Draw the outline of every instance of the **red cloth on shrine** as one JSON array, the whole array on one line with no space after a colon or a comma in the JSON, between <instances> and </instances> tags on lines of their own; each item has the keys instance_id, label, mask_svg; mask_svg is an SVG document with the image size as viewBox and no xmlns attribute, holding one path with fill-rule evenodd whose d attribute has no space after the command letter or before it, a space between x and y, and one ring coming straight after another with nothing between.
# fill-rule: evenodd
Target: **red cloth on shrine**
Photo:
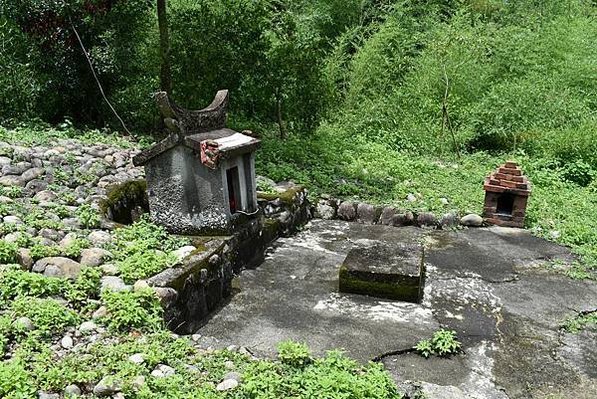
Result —
<instances>
[{"instance_id":1,"label":"red cloth on shrine","mask_svg":"<svg viewBox=\"0 0 597 399\"><path fill-rule=\"evenodd\" d=\"M206 166L211 169L215 169L217 168L220 157L219 147L218 143L212 140L205 140L200 143L201 149L201 162Z\"/></svg>"}]
</instances>

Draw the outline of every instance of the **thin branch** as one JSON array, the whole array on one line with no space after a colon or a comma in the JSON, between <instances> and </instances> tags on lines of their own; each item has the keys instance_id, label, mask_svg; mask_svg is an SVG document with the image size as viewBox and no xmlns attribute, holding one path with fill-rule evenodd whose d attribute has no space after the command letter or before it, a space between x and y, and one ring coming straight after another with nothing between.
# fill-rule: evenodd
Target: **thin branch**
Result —
<instances>
[{"instance_id":1,"label":"thin branch","mask_svg":"<svg viewBox=\"0 0 597 399\"><path fill-rule=\"evenodd\" d=\"M104 100L107 104L113 113L119 121L124 129L128 135L132 136L132 134L126 126L124 122L117 112L108 99L105 94L102 86L97 76L91 61L86 50L82 41L76 29L72 23L71 28L75 34L82 51L87 61L93 76L96 82L100 92Z\"/></svg>"},{"instance_id":2,"label":"thin branch","mask_svg":"<svg viewBox=\"0 0 597 399\"><path fill-rule=\"evenodd\" d=\"M442 103L442 133L443 135L444 123L450 132L452 138L454 149L459 160L460 158L460 152L450 119L448 110L447 105L449 94L449 80L446 69L445 65L444 63L443 68L445 88L444 97Z\"/></svg>"}]
</instances>

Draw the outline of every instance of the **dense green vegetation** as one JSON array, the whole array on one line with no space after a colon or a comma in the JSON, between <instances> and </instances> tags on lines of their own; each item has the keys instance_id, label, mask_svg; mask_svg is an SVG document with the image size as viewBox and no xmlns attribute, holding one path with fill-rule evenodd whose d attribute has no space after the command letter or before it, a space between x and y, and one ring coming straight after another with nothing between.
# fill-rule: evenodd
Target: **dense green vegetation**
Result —
<instances>
[{"instance_id":1,"label":"dense green vegetation","mask_svg":"<svg viewBox=\"0 0 597 399\"><path fill-rule=\"evenodd\" d=\"M595 3L589 0L312 0L169 0L168 5L172 50L173 98L188 109L205 106L219 88L231 89L231 126L261 133L264 146L258 157L258 172L278 181L290 179L307 184L314 199L321 193L393 205L407 211L481 213L483 177L508 158L518 161L534 185L525 225L539 236L570 246L579 257L572 265L550 264L573 278L597 277L597 30ZM17 202L0 204L0 216L18 215L24 225L0 223L1 234L18 233L17 243L0 242L0 356L13 355L0 363L0 397L19 398L37 397L37 390L62 391L68 383L92 384L109 374L120 380L127 398L184 397L215 398L336 397L399 398L388 376L378 365L359 366L336 351L319 360L312 357L305 345L281 343L279 361L252 361L248 355L227 351L206 353L166 332L161 322L161 307L152 292L99 293L99 272L89 267L74 282L23 271L14 266L19 248L29 248L33 261L50 255L77 258L90 242L79 236L66 248L48 245L30 236L25 227L62 229L61 221L43 216L45 210ZM155 5L144 0L19 0L0 3L0 141L21 145L46 144L60 138L76 138L86 143L102 142L129 148L147 144L161 135L151 93L157 90L160 65ZM172 263L171 251L184 243L143 221L117 231L110 247L118 271L127 283L154 274ZM102 305L112 317L96 319L110 334L105 340L56 360L49 345L88 318ZM63 204L50 209L56 216L73 216L87 229L100 223L95 210L83 204L73 211L74 199L58 193ZM79 33L106 94L135 136L129 138L118 132L119 124L104 102L74 33ZM220 394L214 387L228 371L223 364L231 360L245 381L235 390ZM51 188L97 181L93 171L71 174L57 168ZM454 351L457 343L449 333L421 344L420 352L447 354L441 346L446 341ZM594 312L569 319L564 326L570 332L595 324ZM150 371L163 362L175 368L175 375L163 379L153 378ZM22 187L0 187L1 196L21 198ZM144 353L144 364L130 363L129 355ZM140 388L133 383L139 375L147 379ZM0 146L0 156L13 150Z\"/></svg>"},{"instance_id":2,"label":"dense green vegetation","mask_svg":"<svg viewBox=\"0 0 597 399\"><path fill-rule=\"evenodd\" d=\"M378 364L360 365L335 350L322 359L312 358L306 346L290 342L280 343L279 361L254 360L249 354L229 350L209 352L196 348L189 338L179 338L166 331L162 322L162 309L152 291L120 292L106 292L101 295L101 303L105 304L109 317L100 318L98 323L108 328L111 333L95 343L91 342L59 359L54 356L49 345L52 338L60 337L70 327L76 326L99 306L99 276L93 268L86 269L75 282L10 268L0 275L0 356L10 347L13 353L11 358L0 363L0 398L37 398L37 390L60 392L69 384L92 385L108 376L127 397L142 398L277 398L288 397L323 398L354 397L388 399L397 399L401 397L387 373ZM243 376L243 383L238 389L228 392L219 392L215 387L231 369ZM158 364L167 364L175 371L167 378L154 376L150 373ZM31 327L21 324L20 317L26 317L33 323ZM133 363L129 357L141 354L143 362ZM68 301L53 299L60 294Z\"/></svg>"}]
</instances>

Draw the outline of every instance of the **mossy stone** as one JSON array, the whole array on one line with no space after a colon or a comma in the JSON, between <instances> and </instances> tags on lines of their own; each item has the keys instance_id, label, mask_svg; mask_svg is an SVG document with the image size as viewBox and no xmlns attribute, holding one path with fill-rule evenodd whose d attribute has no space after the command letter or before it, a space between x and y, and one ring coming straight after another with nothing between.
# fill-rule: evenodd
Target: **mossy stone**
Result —
<instances>
[{"instance_id":1,"label":"mossy stone","mask_svg":"<svg viewBox=\"0 0 597 399\"><path fill-rule=\"evenodd\" d=\"M379 243L372 246L352 248L339 270L339 288L340 292L352 293L416 303L421 302L424 285L424 254L422 244L385 244Z\"/></svg>"},{"instance_id":2,"label":"mossy stone","mask_svg":"<svg viewBox=\"0 0 597 399\"><path fill-rule=\"evenodd\" d=\"M125 224L129 224L133 223L139 208L144 212L149 212L149 203L147 193L147 182L144 180L133 180L109 187L107 191L107 198L100 203L100 208L103 214L110 219L118 223Z\"/></svg>"}]
</instances>

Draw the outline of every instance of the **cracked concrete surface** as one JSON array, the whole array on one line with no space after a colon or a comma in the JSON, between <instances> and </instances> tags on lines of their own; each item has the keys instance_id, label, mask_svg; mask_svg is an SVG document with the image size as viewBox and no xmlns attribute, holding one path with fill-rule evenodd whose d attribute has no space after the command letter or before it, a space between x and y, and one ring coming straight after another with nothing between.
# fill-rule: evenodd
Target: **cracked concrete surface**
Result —
<instances>
[{"instance_id":1,"label":"cracked concrete surface","mask_svg":"<svg viewBox=\"0 0 597 399\"><path fill-rule=\"evenodd\" d=\"M199 331L206 343L215 347L224 347L231 344L247 346L258 355L274 357L277 342L288 338L308 343L316 355L334 348L344 348L349 355L361 361L380 358L399 385L416 383L428 398L512 399L517 398L597 398L597 330L586 330L577 335L566 333L559 328L564 319L584 310L597 308L597 286L595 282L577 281L551 273L539 265L552 259L571 259L568 249L534 237L524 230L492 227L457 231L429 231L411 227L399 228L332 221L315 220L300 235L277 241L260 268L243 272L240 278L240 292ZM338 293L338 268L353 245L366 245L374 241L397 242L423 241L426 246L427 278L424 299L420 305ZM425 359L408 350L421 339L428 337L441 326L456 330L464 346L464 353L448 359L438 358Z\"/></svg>"}]
</instances>

